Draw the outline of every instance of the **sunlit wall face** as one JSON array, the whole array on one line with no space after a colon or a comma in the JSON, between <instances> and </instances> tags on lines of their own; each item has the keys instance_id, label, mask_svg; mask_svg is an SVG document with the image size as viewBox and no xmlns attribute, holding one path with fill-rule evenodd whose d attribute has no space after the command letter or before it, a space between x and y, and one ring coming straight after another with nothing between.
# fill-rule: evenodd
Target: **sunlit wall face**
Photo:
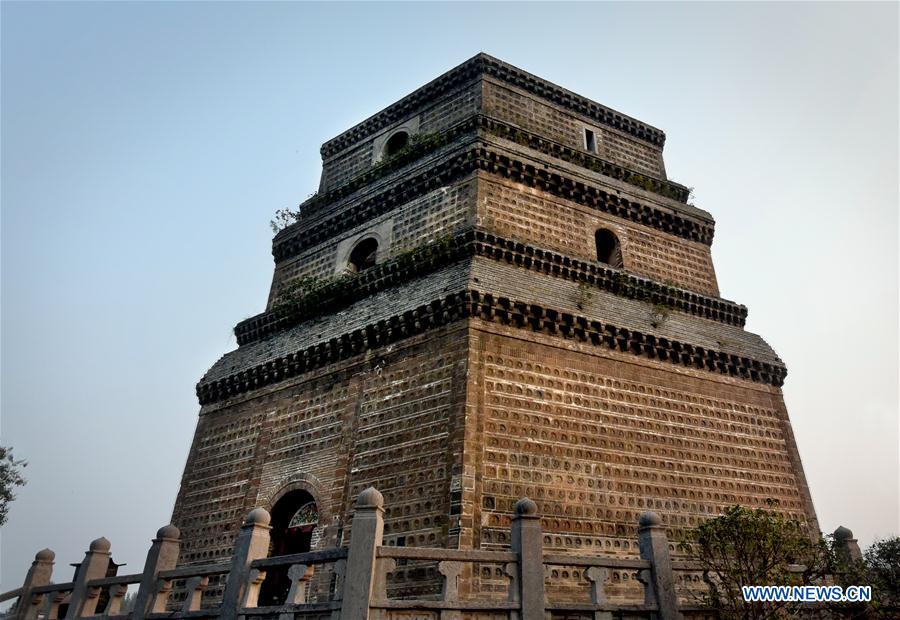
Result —
<instances>
[{"instance_id":1,"label":"sunlit wall face","mask_svg":"<svg viewBox=\"0 0 900 620\"><path fill-rule=\"evenodd\" d=\"M718 220L713 250L721 295L750 306L749 330L765 335L789 366L785 396L820 522L827 531L847 524L864 543L898 531L897 404L898 7L894 4L363 4L2 4L2 441L31 464L3 532L1 591L16 587L36 550L49 546L57 552L57 568L80 560L88 542L101 534L113 541L113 557L137 570L154 531L168 521L196 417L195 382L220 354L235 346L230 327L263 308L271 275L269 220L276 209L298 203L319 185L319 144L481 50L665 130L668 177L696 188L696 202Z\"/></svg>"}]
</instances>

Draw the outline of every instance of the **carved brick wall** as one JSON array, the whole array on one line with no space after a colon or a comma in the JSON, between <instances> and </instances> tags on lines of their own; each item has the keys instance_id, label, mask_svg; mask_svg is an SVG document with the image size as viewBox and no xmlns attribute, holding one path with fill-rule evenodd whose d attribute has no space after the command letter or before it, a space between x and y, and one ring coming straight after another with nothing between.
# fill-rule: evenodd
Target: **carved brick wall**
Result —
<instances>
[{"instance_id":1,"label":"carved brick wall","mask_svg":"<svg viewBox=\"0 0 900 620\"><path fill-rule=\"evenodd\" d=\"M235 534L246 512L256 506L268 507L284 488L301 488L313 494L320 511L319 549L341 544L355 497L364 487L377 486L388 499L384 535L387 544L406 544L412 546L456 546L457 524L451 517L451 500L461 447L467 347L463 322L440 333L434 333L324 370L242 401L226 401L205 407L200 417L172 521L183 531L180 564L208 563L230 557Z\"/></svg>"},{"instance_id":2,"label":"carved brick wall","mask_svg":"<svg viewBox=\"0 0 900 620\"><path fill-rule=\"evenodd\" d=\"M334 276L338 263L337 248L341 241L354 238L386 221L390 221L391 237L389 247L381 249L381 260L387 260L437 238L451 234L471 225L475 191L472 178L449 184L413 200L379 217L347 231L294 257L276 265L267 308L272 306L280 288L298 278L308 277L326 279Z\"/></svg>"},{"instance_id":3,"label":"carved brick wall","mask_svg":"<svg viewBox=\"0 0 900 620\"><path fill-rule=\"evenodd\" d=\"M507 121L573 148L585 150L584 129L588 128L594 131L597 139L597 154L604 158L642 173L665 179L662 148L634 138L623 132L602 126L585 117L579 116L528 93L494 79L489 78L484 80L484 111L487 115Z\"/></svg>"},{"instance_id":4,"label":"carved brick wall","mask_svg":"<svg viewBox=\"0 0 900 620\"><path fill-rule=\"evenodd\" d=\"M479 175L477 220L480 225L500 235L532 243L537 246L558 251L569 256L596 261L595 231L601 227L609 228L617 234L622 245L622 254L626 270L663 282L671 282L678 286L706 294L718 296L718 288L709 246L681 238L617 217L606 215L564 199L489 175Z\"/></svg>"},{"instance_id":5,"label":"carved brick wall","mask_svg":"<svg viewBox=\"0 0 900 620\"><path fill-rule=\"evenodd\" d=\"M378 155L372 148L379 137L386 133L391 133L395 127L404 125L404 121L415 118L418 125L418 133L428 134L441 131L476 113L481 104L481 90L480 81L475 81L460 90L449 93L444 97L436 101L429 101L417 109L411 110L405 119L393 123L342 152L323 160L323 171L319 191L324 192L340 186L373 166Z\"/></svg>"},{"instance_id":6,"label":"carved brick wall","mask_svg":"<svg viewBox=\"0 0 900 620\"><path fill-rule=\"evenodd\" d=\"M472 510L475 544L489 549L507 546L505 526L516 499L525 495L538 502L548 550L637 555L634 541L636 517L646 509L659 512L675 540L681 532L735 504L765 508L767 498L778 498L782 512L800 520L816 523L779 388L690 370L674 370L658 362L588 349L536 334L523 337L521 332L477 322L470 359L471 382L467 407L474 428L467 435L466 454L480 474L466 503Z\"/></svg>"}]
</instances>

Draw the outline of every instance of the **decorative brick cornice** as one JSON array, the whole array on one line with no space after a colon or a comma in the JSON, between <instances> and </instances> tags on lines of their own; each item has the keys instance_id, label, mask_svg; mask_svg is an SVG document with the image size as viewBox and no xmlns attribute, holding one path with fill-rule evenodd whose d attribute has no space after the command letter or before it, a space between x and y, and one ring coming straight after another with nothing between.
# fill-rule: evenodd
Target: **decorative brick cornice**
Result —
<instances>
[{"instance_id":1,"label":"decorative brick cornice","mask_svg":"<svg viewBox=\"0 0 900 620\"><path fill-rule=\"evenodd\" d=\"M426 144L378 164L324 194L318 194L301 204L301 211L306 218L343 199L360 189L394 172L467 134L474 134L477 128L488 134L512 141L555 158L607 176L682 203L686 203L691 192L688 188L680 184L642 174L584 151L574 149L534 133L512 125L502 120L481 114L475 114L438 134L432 134Z\"/></svg>"},{"instance_id":2,"label":"decorative brick cornice","mask_svg":"<svg viewBox=\"0 0 900 620\"><path fill-rule=\"evenodd\" d=\"M712 371L779 387L783 384L787 371L783 365L775 365L728 353L714 350L624 328L546 307L470 290L468 294L470 307L466 310L471 316L512 326L583 341L596 345L670 362L679 365Z\"/></svg>"},{"instance_id":3,"label":"decorative brick cornice","mask_svg":"<svg viewBox=\"0 0 900 620\"><path fill-rule=\"evenodd\" d=\"M483 75L488 75L591 119L600 124L620 130L648 143L661 147L665 144L665 134L660 130L574 93L536 76L485 54L480 54L444 74L392 105L324 144L321 148L322 157L326 159L373 134L414 114L422 104L460 87Z\"/></svg>"},{"instance_id":4,"label":"decorative brick cornice","mask_svg":"<svg viewBox=\"0 0 900 620\"><path fill-rule=\"evenodd\" d=\"M512 141L550 156L624 182L682 203L687 203L690 193L690 189L680 184L639 173L601 158L586 151L575 149L564 145L540 135L512 125L501 120L483 115L478 115L478 126L491 134Z\"/></svg>"},{"instance_id":5,"label":"decorative brick cornice","mask_svg":"<svg viewBox=\"0 0 900 620\"><path fill-rule=\"evenodd\" d=\"M665 306L690 314L726 324L744 327L747 315L747 307L725 299L707 296L614 269L595 262L574 258L555 252L539 249L524 243L499 236L486 231L474 231L474 254L504 261L531 270L576 282L583 282L597 288L608 291L619 296Z\"/></svg>"},{"instance_id":6,"label":"decorative brick cornice","mask_svg":"<svg viewBox=\"0 0 900 620\"><path fill-rule=\"evenodd\" d=\"M478 164L481 169L594 209L689 240L711 245L715 228L712 222L701 222L634 200L611 194L600 188L529 163L520 161L508 155L500 153L485 145L478 149Z\"/></svg>"},{"instance_id":7,"label":"decorative brick cornice","mask_svg":"<svg viewBox=\"0 0 900 620\"><path fill-rule=\"evenodd\" d=\"M284 237L276 237L272 251L276 263L289 259L308 249L427 193L478 170L486 172L545 191L555 196L690 240L711 245L715 228L712 222L701 222L648 204L618 196L600 188L520 160L498 151L484 141L478 141L475 145L464 151L443 159L416 175L402 178L378 194L349 207L317 224Z\"/></svg>"},{"instance_id":8,"label":"decorative brick cornice","mask_svg":"<svg viewBox=\"0 0 900 620\"><path fill-rule=\"evenodd\" d=\"M244 320L237 324L234 330L237 341L241 346L264 338L281 330L318 316L337 311L376 293L405 283L453 263L472 254L474 232L468 231L455 236L443 238L415 249L360 273L322 283L309 291L298 291L296 298L282 300L271 310Z\"/></svg>"},{"instance_id":9,"label":"decorative brick cornice","mask_svg":"<svg viewBox=\"0 0 900 620\"><path fill-rule=\"evenodd\" d=\"M474 136L475 132L481 121L479 115L473 115L441 132L436 134L428 134L430 139L419 148L413 148L406 152L390 158L375 165L350 179L345 183L323 194L318 194L301 204L299 209L305 218L314 215L323 209L345 198L360 189L367 186L428 155L451 143L466 134Z\"/></svg>"},{"instance_id":10,"label":"decorative brick cornice","mask_svg":"<svg viewBox=\"0 0 900 620\"><path fill-rule=\"evenodd\" d=\"M478 169L478 150L473 148L447 158L417 175L403 178L380 193L347 208L317 224L286 237L276 236L272 250L276 263L292 258L307 249L330 239L345 231L371 220L403 204L441 187Z\"/></svg>"},{"instance_id":11,"label":"decorative brick cornice","mask_svg":"<svg viewBox=\"0 0 900 620\"><path fill-rule=\"evenodd\" d=\"M222 379L197 385L197 395L201 405L218 401L294 377L331 363L338 362L371 349L375 349L440 326L465 318L468 306L466 293L461 291L400 314L393 316L319 344L257 366Z\"/></svg>"},{"instance_id":12,"label":"decorative brick cornice","mask_svg":"<svg viewBox=\"0 0 900 620\"><path fill-rule=\"evenodd\" d=\"M203 405L265 387L319 368L465 318L472 317L505 325L561 337L684 366L708 371L781 387L787 371L785 367L635 331L535 304L517 301L474 290L465 290L428 303L315 345L218 380L197 384L197 397Z\"/></svg>"},{"instance_id":13,"label":"decorative brick cornice","mask_svg":"<svg viewBox=\"0 0 900 620\"><path fill-rule=\"evenodd\" d=\"M724 299L707 296L633 275L592 262L541 249L480 230L467 230L451 238L428 244L368 270L351 279L324 283L306 298L300 297L291 308L286 305L241 321L234 329L239 346L259 340L302 321L336 311L377 292L405 283L468 256L478 255L575 282L582 282L620 296L666 306L697 316L727 324L743 327L747 316L747 307Z\"/></svg>"}]
</instances>

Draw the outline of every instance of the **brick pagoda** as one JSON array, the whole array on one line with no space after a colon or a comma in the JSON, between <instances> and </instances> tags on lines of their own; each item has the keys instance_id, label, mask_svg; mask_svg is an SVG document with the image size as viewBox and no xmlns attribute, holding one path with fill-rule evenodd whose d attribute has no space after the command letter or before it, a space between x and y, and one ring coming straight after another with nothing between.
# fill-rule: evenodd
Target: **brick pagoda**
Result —
<instances>
[{"instance_id":1,"label":"brick pagoda","mask_svg":"<svg viewBox=\"0 0 900 620\"><path fill-rule=\"evenodd\" d=\"M548 551L637 555L635 529L641 511L657 511L675 540L680 532L736 503L757 507L776 497L781 510L816 527L815 515L781 391L786 366L763 338L744 329L747 307L720 297L710 251L714 229L713 216L688 202L689 190L665 176L662 131L481 53L321 146L323 168L319 192L300 206L298 220L273 238L274 274L266 311L235 326L238 347L218 360L196 386L201 409L172 520L182 531L181 565L228 559L242 519L256 505L272 512L273 554L295 553L347 544L354 498L371 485L385 495L385 544L473 549L505 549L514 502L525 495L537 502Z\"/></svg>"}]
</instances>

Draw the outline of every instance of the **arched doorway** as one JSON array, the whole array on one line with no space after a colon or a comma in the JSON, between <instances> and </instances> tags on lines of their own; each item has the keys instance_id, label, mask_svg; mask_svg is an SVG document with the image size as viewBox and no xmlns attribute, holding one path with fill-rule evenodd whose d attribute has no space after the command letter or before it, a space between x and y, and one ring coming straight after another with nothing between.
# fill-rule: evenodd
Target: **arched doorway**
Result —
<instances>
[{"instance_id":1,"label":"arched doorway","mask_svg":"<svg viewBox=\"0 0 900 620\"><path fill-rule=\"evenodd\" d=\"M293 490L281 497L272 508L270 557L310 552L321 533L318 529L319 516L317 504L311 494L303 490ZM259 605L279 605L283 603L290 587L290 581L287 575L289 566L270 568L260 592Z\"/></svg>"}]
</instances>

